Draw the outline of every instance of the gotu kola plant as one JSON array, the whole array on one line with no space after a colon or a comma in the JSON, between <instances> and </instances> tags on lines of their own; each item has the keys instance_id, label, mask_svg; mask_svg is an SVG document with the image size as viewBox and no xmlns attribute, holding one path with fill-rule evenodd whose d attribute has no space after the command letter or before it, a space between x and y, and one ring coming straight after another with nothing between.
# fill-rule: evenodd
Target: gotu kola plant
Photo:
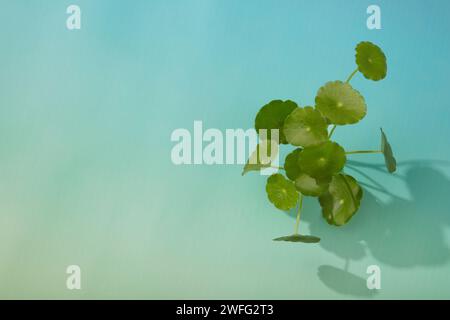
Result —
<instances>
[{"instance_id":1,"label":"gotu kola plant","mask_svg":"<svg viewBox=\"0 0 450 320\"><path fill-rule=\"evenodd\" d=\"M286 156L283 168L285 175L277 173L267 178L266 191L270 202L280 210L290 210L298 206L298 210L294 234L274 239L276 241L315 243L321 241L318 237L299 234L299 226L303 200L304 196L317 197L321 207L323 217L330 225L339 226L345 225L357 212L363 197L363 191L356 179L342 172L348 155L376 153L383 154L388 172L393 173L396 169L396 162L390 145L385 134L381 128L381 145L379 150L355 151L347 151L337 143L330 140L337 126L354 124L366 117L367 109L364 97L349 84L351 80L359 71L365 78L375 81L383 80L388 72L385 54L378 46L369 42L361 42L356 47L356 68L345 81L332 81L327 83L318 90L315 100L315 106L300 107L293 101L274 100L261 108L255 119L255 128L260 134L261 142L244 167L243 175L250 171L258 171L271 166L270 157L278 152L278 144L290 144L296 148ZM270 136L271 130L278 130L279 134L278 140ZM262 162L260 155L263 151L271 155Z\"/></svg>"}]
</instances>

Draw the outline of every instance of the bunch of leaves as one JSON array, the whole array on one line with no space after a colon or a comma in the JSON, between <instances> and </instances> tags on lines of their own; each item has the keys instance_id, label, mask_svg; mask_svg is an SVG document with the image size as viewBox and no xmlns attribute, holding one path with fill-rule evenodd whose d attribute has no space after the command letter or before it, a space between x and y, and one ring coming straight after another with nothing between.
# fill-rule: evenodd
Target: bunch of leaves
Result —
<instances>
[{"instance_id":1,"label":"bunch of leaves","mask_svg":"<svg viewBox=\"0 0 450 320\"><path fill-rule=\"evenodd\" d=\"M255 128L259 133L265 128L268 133L251 156L244 168L243 175L250 171L259 171L272 166L272 161L278 153L278 144L290 144L296 148L286 156L283 167L285 175L277 173L268 177L266 187L268 199L278 209L288 211L298 206L298 210L294 234L274 239L276 241L315 243L321 241L318 237L299 234L300 215L304 196L316 197L322 209L322 217L332 226L342 226L349 222L359 209L363 196L363 190L355 178L342 172L348 155L376 153L383 154L388 172L393 173L396 169L396 162L391 147L383 130L381 128L381 145L379 150L345 151L343 147L331 139L336 127L358 123L367 115L367 106L364 98L349 82L359 71L365 78L375 81L385 79L387 72L386 56L378 46L369 42L361 42L356 47L356 68L345 81L331 81L322 86L316 94L314 106L301 107L293 101L274 100L262 107L256 116ZM270 134L272 128L279 131L279 140L274 142ZM262 151L271 153L269 157L265 157L265 161L260 160Z\"/></svg>"}]
</instances>

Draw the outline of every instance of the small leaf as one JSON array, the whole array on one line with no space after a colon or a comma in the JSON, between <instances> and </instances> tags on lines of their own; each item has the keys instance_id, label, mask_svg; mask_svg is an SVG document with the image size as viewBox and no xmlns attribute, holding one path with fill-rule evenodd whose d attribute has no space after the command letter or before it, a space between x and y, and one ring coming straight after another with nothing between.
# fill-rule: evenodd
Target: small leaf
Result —
<instances>
[{"instance_id":1,"label":"small leaf","mask_svg":"<svg viewBox=\"0 0 450 320\"><path fill-rule=\"evenodd\" d=\"M305 235L293 234L295 235L285 236L273 239L273 241L278 241L295 242L312 243L316 243L320 242L320 238L313 236Z\"/></svg>"},{"instance_id":2,"label":"small leaf","mask_svg":"<svg viewBox=\"0 0 450 320\"><path fill-rule=\"evenodd\" d=\"M389 173L392 173L396 171L396 160L393 154L392 148L391 147L383 130L381 128L381 150L383 153L385 160L385 164L387 169Z\"/></svg>"},{"instance_id":3,"label":"small leaf","mask_svg":"<svg viewBox=\"0 0 450 320\"><path fill-rule=\"evenodd\" d=\"M267 181L266 187L266 191L270 202L274 204L276 208L287 211L295 207L297 203L298 199L298 194L293 183L280 174L274 174L269 177Z\"/></svg>"},{"instance_id":4,"label":"small leaf","mask_svg":"<svg viewBox=\"0 0 450 320\"><path fill-rule=\"evenodd\" d=\"M365 101L362 95L349 84L341 81L335 81L333 82L329 82L319 89L315 99L316 107L332 124L340 125L353 124L363 119L367 112L367 109Z\"/></svg>"},{"instance_id":5,"label":"small leaf","mask_svg":"<svg viewBox=\"0 0 450 320\"><path fill-rule=\"evenodd\" d=\"M341 171L344 166L346 161L346 157L344 149L335 142L327 141L321 144L305 148L299 155L299 163L301 171L314 178L318 179L320 183L330 180L331 176Z\"/></svg>"},{"instance_id":6,"label":"small leaf","mask_svg":"<svg viewBox=\"0 0 450 320\"><path fill-rule=\"evenodd\" d=\"M271 139L271 134L270 129L279 129L279 140L280 144L286 144L287 142L282 130L286 117L296 108L298 107L296 103L292 101L288 100L284 101L280 100L274 100L262 107L259 111L255 119L255 128L259 134L259 129L267 129L267 139Z\"/></svg>"},{"instance_id":7,"label":"small leaf","mask_svg":"<svg viewBox=\"0 0 450 320\"><path fill-rule=\"evenodd\" d=\"M311 107L307 107L303 108L295 108L285 120L283 130L284 135L289 143L296 146L301 146L305 147L323 142L328 140L327 122L320 112Z\"/></svg>"},{"instance_id":8,"label":"small leaf","mask_svg":"<svg viewBox=\"0 0 450 320\"><path fill-rule=\"evenodd\" d=\"M256 150L252 153L244 167L242 174L242 176L251 171L259 171L266 168L270 167L272 162L277 157L279 150L279 146L277 142L273 140L266 140L257 145Z\"/></svg>"},{"instance_id":9,"label":"small leaf","mask_svg":"<svg viewBox=\"0 0 450 320\"><path fill-rule=\"evenodd\" d=\"M322 208L322 214L328 223L337 226L341 226L347 223L359 209L361 199L363 195L363 191L354 178L348 175L342 174L336 174L330 183L328 191L319 197L319 202Z\"/></svg>"},{"instance_id":10,"label":"small leaf","mask_svg":"<svg viewBox=\"0 0 450 320\"><path fill-rule=\"evenodd\" d=\"M362 42L357 45L356 50L356 63L358 66L358 70L363 74L365 78L373 80L378 81L385 78L387 73L387 66L386 57L382 50L376 45L370 42Z\"/></svg>"},{"instance_id":11,"label":"small leaf","mask_svg":"<svg viewBox=\"0 0 450 320\"><path fill-rule=\"evenodd\" d=\"M322 194L327 191L328 187L328 183L326 182L320 182L316 179L310 176L305 173L301 173L296 179L295 181L295 185L296 189L304 195L316 197L321 195Z\"/></svg>"},{"instance_id":12,"label":"small leaf","mask_svg":"<svg viewBox=\"0 0 450 320\"><path fill-rule=\"evenodd\" d=\"M297 148L286 156L284 164L284 168L286 172L286 176L291 180L294 181L300 174L301 173L299 164L298 163L298 157L300 153L302 150L301 148Z\"/></svg>"}]
</instances>

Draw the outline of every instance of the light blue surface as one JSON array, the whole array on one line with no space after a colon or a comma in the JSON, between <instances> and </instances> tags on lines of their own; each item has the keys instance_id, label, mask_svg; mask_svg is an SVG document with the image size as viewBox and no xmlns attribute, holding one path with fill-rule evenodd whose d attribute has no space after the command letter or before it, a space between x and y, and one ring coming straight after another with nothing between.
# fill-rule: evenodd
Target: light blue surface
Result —
<instances>
[{"instance_id":1,"label":"light blue surface","mask_svg":"<svg viewBox=\"0 0 450 320\"><path fill-rule=\"evenodd\" d=\"M450 39L449 1L212 1L23 1L1 0L0 24L0 298L235 298L294 299L319 298L450 298L450 144L449 65ZM366 98L369 114L360 124L337 129L334 138L349 150L378 148L380 125L390 138L400 166L395 176L357 163L345 170L364 182L375 183L353 169L360 169L389 193L367 190L362 208L349 225L339 229L328 226L320 216L320 208L313 199L306 200L301 231L322 237L321 245L273 243L270 239L292 232L295 218L277 210L266 200L264 177L253 174L242 178L240 166L174 166L170 159L172 130L179 128L192 129L194 119L203 121L205 128L251 128L257 110L271 99L292 99L303 105L313 104L316 90L328 80L345 79L354 69L354 46L364 39L380 44L388 58L388 78L376 84L358 75L351 82ZM366 267L373 264L382 267L382 289L372 294L365 289ZM65 26L67 5L77 3L82 9L82 30L69 32ZM82 291L67 291L65 268L72 263L82 267ZM382 30L372 32L366 28L366 7L377 3L382 9ZM382 165L381 156L357 155L350 160Z\"/></svg>"}]
</instances>

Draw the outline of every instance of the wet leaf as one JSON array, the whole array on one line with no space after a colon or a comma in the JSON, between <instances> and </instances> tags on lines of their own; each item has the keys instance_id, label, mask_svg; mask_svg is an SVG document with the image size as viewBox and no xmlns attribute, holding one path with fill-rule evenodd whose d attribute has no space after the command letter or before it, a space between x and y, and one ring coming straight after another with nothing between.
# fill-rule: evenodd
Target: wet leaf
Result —
<instances>
[{"instance_id":1,"label":"wet leaf","mask_svg":"<svg viewBox=\"0 0 450 320\"><path fill-rule=\"evenodd\" d=\"M303 108L295 108L292 112L286 119L284 123L283 132L286 139L292 145L305 147L323 142L328 140L327 122L320 112L311 107L307 107Z\"/></svg>"},{"instance_id":2,"label":"wet leaf","mask_svg":"<svg viewBox=\"0 0 450 320\"><path fill-rule=\"evenodd\" d=\"M367 109L365 101L362 95L349 84L341 81L336 81L332 82L329 82L319 89L315 99L316 107L332 124L342 125L349 124L353 124L363 119L367 112Z\"/></svg>"},{"instance_id":3,"label":"wet leaf","mask_svg":"<svg viewBox=\"0 0 450 320\"><path fill-rule=\"evenodd\" d=\"M267 181L266 187L266 191L270 202L274 204L276 208L287 211L295 207L297 203L299 197L294 185L291 181L287 180L283 175L279 174L274 174L269 177Z\"/></svg>"},{"instance_id":4,"label":"wet leaf","mask_svg":"<svg viewBox=\"0 0 450 320\"><path fill-rule=\"evenodd\" d=\"M328 191L319 197L319 202L322 208L322 214L328 223L333 225L340 226L344 225L352 218L359 208L363 193L362 189L354 178L348 175L342 174L338 174L333 177L329 185Z\"/></svg>"}]
</instances>

